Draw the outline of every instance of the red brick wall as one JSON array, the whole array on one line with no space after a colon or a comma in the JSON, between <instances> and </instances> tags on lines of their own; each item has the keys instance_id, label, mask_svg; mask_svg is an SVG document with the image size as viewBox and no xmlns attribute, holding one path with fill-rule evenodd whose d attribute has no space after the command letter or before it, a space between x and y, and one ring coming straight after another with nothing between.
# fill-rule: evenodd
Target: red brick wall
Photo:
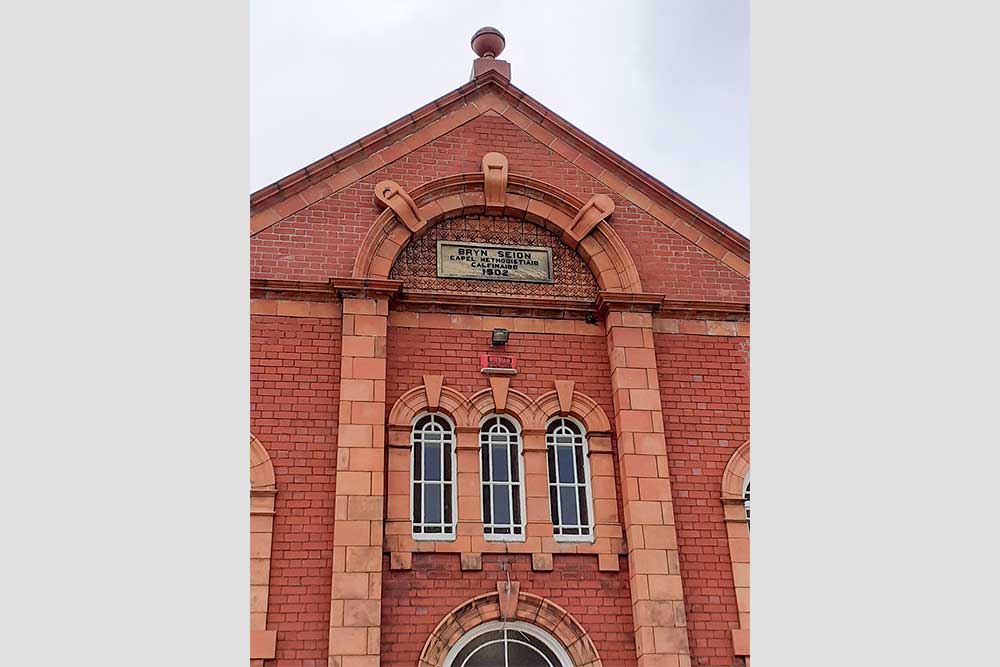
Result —
<instances>
[{"instance_id":1,"label":"red brick wall","mask_svg":"<svg viewBox=\"0 0 1000 667\"><path fill-rule=\"evenodd\" d=\"M414 328L389 326L387 345L387 376L386 405L388 411L403 392L423 384L422 374L444 374L446 385L469 396L489 387L487 377L480 372L480 354L491 351L488 331L471 331L447 328ZM510 388L534 398L555 389L554 380L575 380L577 391L588 395L600 404L609 417L613 417L607 342L604 336L587 336L560 334L540 334L513 332L503 353L516 356L520 372L511 378ZM429 315L421 313L421 322L431 317L439 318L445 323L455 316L444 314ZM596 324L595 331L602 331Z\"/></svg>"},{"instance_id":2,"label":"red brick wall","mask_svg":"<svg viewBox=\"0 0 1000 667\"><path fill-rule=\"evenodd\" d=\"M664 293L673 298L742 301L749 300L749 280L739 275L591 177L504 118L481 116L377 171L362 180L260 233L251 240L251 277L296 280L322 280L351 274L356 249L380 211L373 203L373 185L383 179L393 179L408 189L442 176L481 171L481 158L488 151L499 151L508 158L510 172L545 180L585 200L595 193L609 194L616 203L613 225L632 254L641 275L645 291Z\"/></svg>"},{"instance_id":3,"label":"red brick wall","mask_svg":"<svg viewBox=\"0 0 1000 667\"><path fill-rule=\"evenodd\" d=\"M529 555L483 554L483 571L461 571L457 554L414 554L412 571L389 571L387 558L383 563L382 650L381 664L385 667L413 667L430 633L446 614L472 597L496 590L496 581L506 581L506 575L500 565L501 561L509 563L510 579L519 581L521 591L548 598L571 613L589 633L606 667L624 667L636 664L630 593L628 587L627 559L620 558L621 572L598 572L596 556L555 555L553 572L533 572Z\"/></svg>"},{"instance_id":4,"label":"red brick wall","mask_svg":"<svg viewBox=\"0 0 1000 667\"><path fill-rule=\"evenodd\" d=\"M268 610L268 629L277 630L277 654L273 666L327 667L332 561L337 421L338 414L341 323L339 319L297 318L252 316L251 321L251 429L268 451L274 467L278 491L276 495Z\"/></svg>"},{"instance_id":5,"label":"red brick wall","mask_svg":"<svg viewBox=\"0 0 1000 667\"><path fill-rule=\"evenodd\" d=\"M749 381L748 338L658 334L654 336L665 423L682 579L693 665L743 666L742 658L734 658L730 631L739 625L727 536L720 499L722 474L731 455L749 436Z\"/></svg>"}]
</instances>

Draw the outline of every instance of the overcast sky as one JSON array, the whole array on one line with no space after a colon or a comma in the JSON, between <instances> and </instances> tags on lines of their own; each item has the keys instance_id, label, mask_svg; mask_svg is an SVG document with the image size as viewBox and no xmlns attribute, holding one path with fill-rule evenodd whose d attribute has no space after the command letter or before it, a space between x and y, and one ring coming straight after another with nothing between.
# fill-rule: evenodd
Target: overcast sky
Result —
<instances>
[{"instance_id":1,"label":"overcast sky","mask_svg":"<svg viewBox=\"0 0 1000 667\"><path fill-rule=\"evenodd\" d=\"M338 0L252 0L250 47L250 191L255 191L346 145L469 81L474 54L469 45L474 30L490 24L504 33L507 44L500 58L511 62L513 83L543 104L743 234L749 236L749 12L746 0L620 0L616 2L532 0L369 0L365 2Z\"/></svg>"}]
</instances>

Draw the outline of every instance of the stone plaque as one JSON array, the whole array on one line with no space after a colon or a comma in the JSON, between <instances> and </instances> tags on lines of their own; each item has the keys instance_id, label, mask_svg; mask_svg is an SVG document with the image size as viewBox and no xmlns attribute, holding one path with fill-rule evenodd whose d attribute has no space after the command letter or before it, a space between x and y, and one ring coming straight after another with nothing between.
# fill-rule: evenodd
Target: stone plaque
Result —
<instances>
[{"instance_id":1,"label":"stone plaque","mask_svg":"<svg viewBox=\"0 0 1000 667\"><path fill-rule=\"evenodd\" d=\"M437 276L444 278L456 278L520 282L553 283L552 252L550 248L512 246L437 240Z\"/></svg>"}]
</instances>

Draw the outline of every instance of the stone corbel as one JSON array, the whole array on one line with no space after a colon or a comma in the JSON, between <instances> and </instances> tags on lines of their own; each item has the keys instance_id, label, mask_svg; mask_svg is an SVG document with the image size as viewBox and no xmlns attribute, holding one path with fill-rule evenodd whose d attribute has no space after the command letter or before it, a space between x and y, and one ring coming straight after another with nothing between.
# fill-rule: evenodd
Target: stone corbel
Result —
<instances>
[{"instance_id":1,"label":"stone corbel","mask_svg":"<svg viewBox=\"0 0 1000 667\"><path fill-rule=\"evenodd\" d=\"M393 181L388 180L377 183L374 190L376 202L381 208L390 207L402 223L412 232L416 232L426 226L426 221L422 218L414 201L402 187Z\"/></svg>"},{"instance_id":2,"label":"stone corbel","mask_svg":"<svg viewBox=\"0 0 1000 667\"><path fill-rule=\"evenodd\" d=\"M482 167L484 175L484 188L485 200L487 209L501 209L505 206L508 177L508 161L504 155L495 152L485 154L482 160Z\"/></svg>"},{"instance_id":3,"label":"stone corbel","mask_svg":"<svg viewBox=\"0 0 1000 667\"><path fill-rule=\"evenodd\" d=\"M588 236L598 224L612 214L615 208L613 201L608 195L598 194L593 196L580 208L567 231L568 236L577 244Z\"/></svg>"}]
</instances>

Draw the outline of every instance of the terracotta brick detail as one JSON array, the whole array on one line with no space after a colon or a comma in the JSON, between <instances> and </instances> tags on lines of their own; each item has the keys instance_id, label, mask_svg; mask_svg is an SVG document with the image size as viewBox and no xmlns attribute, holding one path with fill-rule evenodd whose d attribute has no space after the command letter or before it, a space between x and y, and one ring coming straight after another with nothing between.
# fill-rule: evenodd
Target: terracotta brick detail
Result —
<instances>
[{"instance_id":1,"label":"terracotta brick detail","mask_svg":"<svg viewBox=\"0 0 1000 667\"><path fill-rule=\"evenodd\" d=\"M536 571L552 571L553 567L553 558L552 554L537 553L532 555L532 569Z\"/></svg>"},{"instance_id":2,"label":"terracotta brick detail","mask_svg":"<svg viewBox=\"0 0 1000 667\"><path fill-rule=\"evenodd\" d=\"M427 406L430 411L436 411L440 405L441 390L444 378L440 375L424 375L423 377L425 390L426 394Z\"/></svg>"},{"instance_id":3,"label":"terracotta brick detail","mask_svg":"<svg viewBox=\"0 0 1000 667\"><path fill-rule=\"evenodd\" d=\"M508 176L508 162L506 157L499 153L491 152L484 155L482 162L482 168L484 175L484 191L487 210L494 209L502 209L505 205Z\"/></svg>"},{"instance_id":4,"label":"terracotta brick detail","mask_svg":"<svg viewBox=\"0 0 1000 667\"><path fill-rule=\"evenodd\" d=\"M633 299L624 300L602 293L607 309L607 327L625 528L628 538L628 553L637 656L640 667L667 664L690 664L690 655L684 619L678 617L677 609L683 610L683 592L679 586L672 587L651 585L651 580L680 574L669 479L669 468L658 382L651 313L625 310L640 305ZM649 635L666 631L673 638L669 641L648 641Z\"/></svg>"},{"instance_id":5,"label":"terracotta brick detail","mask_svg":"<svg viewBox=\"0 0 1000 667\"><path fill-rule=\"evenodd\" d=\"M740 627L732 630L733 651L736 656L749 656L749 603L750 597L749 564L749 526L744 505L743 488L750 466L750 443L747 441L735 451L727 464L722 477L722 500L724 507L727 534Z\"/></svg>"},{"instance_id":6,"label":"terracotta brick detail","mask_svg":"<svg viewBox=\"0 0 1000 667\"><path fill-rule=\"evenodd\" d=\"M478 553L463 553L461 556L461 569L465 571L482 570L482 554Z\"/></svg>"},{"instance_id":7,"label":"terracotta brick detail","mask_svg":"<svg viewBox=\"0 0 1000 667\"><path fill-rule=\"evenodd\" d=\"M510 382L510 377L498 377L492 376L488 378L495 408L499 412L505 412L507 408L507 399Z\"/></svg>"},{"instance_id":8,"label":"terracotta brick detail","mask_svg":"<svg viewBox=\"0 0 1000 667\"><path fill-rule=\"evenodd\" d=\"M411 235L446 217L483 212L486 198L471 193L453 194L456 184L480 185L485 175L472 173L441 178L414 189L412 196L405 193L398 184L386 181L377 184L395 195L385 201L398 204L395 208L389 207L377 218L367 234L356 257L352 275L358 279L387 279L393 262ZM606 222L598 220L585 237L572 236L574 220L570 216L585 206L574 197L549 185L511 174L509 184L531 184L523 190L528 196L506 197L503 211L505 215L521 215L527 220L543 226L560 235L571 247L575 247L593 272L601 289L642 292L638 270L626 247L613 228ZM409 205L414 199L425 203L416 211L411 210ZM551 197L553 203L543 203L540 197ZM599 210L592 205L586 210Z\"/></svg>"},{"instance_id":9,"label":"terracotta brick detail","mask_svg":"<svg viewBox=\"0 0 1000 667\"><path fill-rule=\"evenodd\" d=\"M509 602L497 591L472 598L446 615L433 631L424 646L417 664L421 667L442 667L449 650L468 630L483 623L502 619L511 621L524 620L545 630L559 639L576 667L602 667L603 663L588 633L570 613L550 600L520 591L520 586L516 582L511 585ZM498 590L507 586L505 582L497 582Z\"/></svg>"},{"instance_id":10,"label":"terracotta brick detail","mask_svg":"<svg viewBox=\"0 0 1000 667\"><path fill-rule=\"evenodd\" d=\"M251 638L250 655L251 660L274 658L276 635L274 631L267 631L267 620L275 498L277 490L273 465L267 451L257 438L251 435L249 444L250 454L250 621Z\"/></svg>"},{"instance_id":11,"label":"terracotta brick detail","mask_svg":"<svg viewBox=\"0 0 1000 667\"><path fill-rule=\"evenodd\" d=\"M329 664L344 666L356 660L350 656L366 656L365 660L378 665L379 643L368 639L380 633L383 523L385 429L385 366L388 300L370 291L367 286L344 283L343 292L357 295L343 297L343 339L341 363L340 434L337 474L329 647ZM406 567L409 554L396 554L396 567ZM400 191L393 191L388 200L400 205Z\"/></svg>"},{"instance_id":12,"label":"terracotta brick detail","mask_svg":"<svg viewBox=\"0 0 1000 667\"><path fill-rule=\"evenodd\" d=\"M426 386L418 386L402 394L391 409L388 418L389 459L385 545L392 553L430 551L462 554L492 552L511 552L533 554L569 553L618 555L625 552L624 535L619 516L614 481L614 464L610 444L611 424L603 409L593 398L576 391L572 392L567 412L561 411L557 391L549 391L534 399L509 388L510 378L489 377L490 387L468 397L447 385L440 387L440 406L432 411L428 403ZM456 428L458 517L456 538L449 541L413 540L410 519L410 431L415 417L425 411L441 413L451 418ZM524 542L485 541L482 530L478 432L481 419L496 411L504 411L517 419L521 426L524 450L524 488L527 510ZM544 437L547 420L563 414L577 418L586 428L588 439L596 444L590 453L592 491L595 510L594 542L558 542L553 535L548 502L548 476Z\"/></svg>"}]
</instances>

